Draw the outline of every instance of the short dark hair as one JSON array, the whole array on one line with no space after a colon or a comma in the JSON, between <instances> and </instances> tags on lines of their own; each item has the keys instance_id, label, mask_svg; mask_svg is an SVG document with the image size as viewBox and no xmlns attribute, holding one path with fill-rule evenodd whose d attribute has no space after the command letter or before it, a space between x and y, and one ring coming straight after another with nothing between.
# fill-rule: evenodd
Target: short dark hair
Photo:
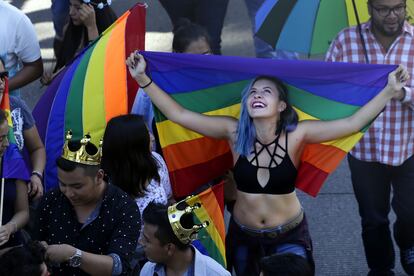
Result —
<instances>
[{"instance_id":1,"label":"short dark hair","mask_svg":"<svg viewBox=\"0 0 414 276\"><path fill-rule=\"evenodd\" d=\"M173 33L174 34L172 46L173 52L180 53L185 52L187 48L191 43L200 39L205 39L208 45L211 45L209 36L205 28L199 25L192 22L186 18L181 18L177 20L174 26Z\"/></svg>"},{"instance_id":2,"label":"short dark hair","mask_svg":"<svg viewBox=\"0 0 414 276\"><path fill-rule=\"evenodd\" d=\"M309 263L304 257L291 253L285 253L283 254L276 254L268 256L262 258L260 262L262 272L264 276L312 276L313 272L311 267Z\"/></svg>"},{"instance_id":3,"label":"short dark hair","mask_svg":"<svg viewBox=\"0 0 414 276\"><path fill-rule=\"evenodd\" d=\"M182 243L173 232L168 216L168 207L169 206L152 202L151 201L145 209L143 213L143 217L144 225L148 223L152 225L157 226L157 230L155 233L155 237L159 240L162 245L164 245L168 243L172 243L178 247L178 249L183 250L187 249L190 245ZM193 223L189 222L191 224Z\"/></svg>"},{"instance_id":4,"label":"short dark hair","mask_svg":"<svg viewBox=\"0 0 414 276\"><path fill-rule=\"evenodd\" d=\"M0 257L0 275L16 276L27 275L35 275L33 276L41 275L41 266L45 261L45 255L46 249L39 243L41 242L33 241L25 245L12 248Z\"/></svg>"},{"instance_id":5,"label":"short dark hair","mask_svg":"<svg viewBox=\"0 0 414 276\"><path fill-rule=\"evenodd\" d=\"M75 170L76 168L80 167L84 169L87 176L94 177L97 173L100 167L100 165L91 165L83 164L68 160L61 156L59 157L58 157L56 161L57 167L61 169L66 172L71 172ZM75 141L70 141L68 142L68 146L70 150L74 151L78 150L81 146L81 144L79 140L73 140ZM98 148L92 143L88 143L85 147L87 152L92 155L97 153L98 152Z\"/></svg>"}]
</instances>

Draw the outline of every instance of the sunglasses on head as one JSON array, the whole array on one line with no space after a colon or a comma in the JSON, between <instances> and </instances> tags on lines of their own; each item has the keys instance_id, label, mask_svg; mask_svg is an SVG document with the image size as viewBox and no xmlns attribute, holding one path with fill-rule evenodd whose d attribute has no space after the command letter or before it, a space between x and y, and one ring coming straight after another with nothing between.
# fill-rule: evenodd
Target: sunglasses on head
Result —
<instances>
[{"instance_id":1,"label":"sunglasses on head","mask_svg":"<svg viewBox=\"0 0 414 276\"><path fill-rule=\"evenodd\" d=\"M0 72L0 78L5 79L3 78L8 77L8 71L2 71L4 72Z\"/></svg>"}]
</instances>

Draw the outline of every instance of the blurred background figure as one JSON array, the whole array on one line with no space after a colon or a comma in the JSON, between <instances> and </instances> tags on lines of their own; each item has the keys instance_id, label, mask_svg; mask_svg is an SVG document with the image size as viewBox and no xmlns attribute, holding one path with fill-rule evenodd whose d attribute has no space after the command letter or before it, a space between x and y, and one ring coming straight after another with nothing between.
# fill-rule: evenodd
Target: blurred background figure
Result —
<instances>
[{"instance_id":1,"label":"blurred background figure","mask_svg":"<svg viewBox=\"0 0 414 276\"><path fill-rule=\"evenodd\" d=\"M211 38L211 46L213 54L221 54L221 34L229 0L160 0L161 4L167 12L175 29L176 29L180 18L187 18L192 22L204 27Z\"/></svg>"},{"instance_id":2,"label":"blurred background figure","mask_svg":"<svg viewBox=\"0 0 414 276\"><path fill-rule=\"evenodd\" d=\"M55 55L56 57L57 55L57 50L61 48L62 46L63 37L64 33L64 26L67 24L69 11L69 0L52 0L51 3L51 8L53 25L55 32L55 36L53 42L53 47Z\"/></svg>"},{"instance_id":3,"label":"blurred background figure","mask_svg":"<svg viewBox=\"0 0 414 276\"><path fill-rule=\"evenodd\" d=\"M52 72L45 72L41 80L42 84L49 84L53 77L52 73L56 73L75 57L79 52L91 42L93 41L117 19L115 14L106 0L99 1L73 0L69 0L69 17L68 22L64 28L63 33L63 37L61 45L55 48L56 60L56 64Z\"/></svg>"}]
</instances>

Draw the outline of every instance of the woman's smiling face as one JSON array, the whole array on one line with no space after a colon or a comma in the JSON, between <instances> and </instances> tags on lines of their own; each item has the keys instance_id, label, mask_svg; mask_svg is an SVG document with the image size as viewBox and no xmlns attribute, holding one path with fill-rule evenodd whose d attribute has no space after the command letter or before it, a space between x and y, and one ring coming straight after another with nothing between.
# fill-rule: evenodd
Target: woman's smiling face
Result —
<instances>
[{"instance_id":1,"label":"woman's smiling face","mask_svg":"<svg viewBox=\"0 0 414 276\"><path fill-rule=\"evenodd\" d=\"M257 118L274 117L279 113L284 110L285 106L286 106L284 102L279 100L279 92L275 84L271 80L265 79L260 79L255 81L250 90L249 95L247 101L247 109L249 114L251 118Z\"/></svg>"}]
</instances>

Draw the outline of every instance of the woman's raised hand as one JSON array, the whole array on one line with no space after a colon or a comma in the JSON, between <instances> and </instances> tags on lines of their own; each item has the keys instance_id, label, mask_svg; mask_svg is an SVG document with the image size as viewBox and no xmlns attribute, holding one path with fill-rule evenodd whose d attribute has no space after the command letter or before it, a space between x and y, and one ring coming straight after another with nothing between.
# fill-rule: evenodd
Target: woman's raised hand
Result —
<instances>
[{"instance_id":1,"label":"woman's raised hand","mask_svg":"<svg viewBox=\"0 0 414 276\"><path fill-rule=\"evenodd\" d=\"M80 19L84 25L85 27L89 28L96 27L96 22L95 11L92 5L88 4L82 4L79 10L78 9Z\"/></svg>"},{"instance_id":2,"label":"woman's raised hand","mask_svg":"<svg viewBox=\"0 0 414 276\"><path fill-rule=\"evenodd\" d=\"M405 93L403 89L403 88L406 84L410 76L407 70L403 65L399 65L397 69L391 72L388 76L388 83L387 85L390 90L392 94L393 95L391 95L393 99L402 99Z\"/></svg>"},{"instance_id":3,"label":"woman's raised hand","mask_svg":"<svg viewBox=\"0 0 414 276\"><path fill-rule=\"evenodd\" d=\"M146 62L143 56L136 51L130 54L126 61L129 71L132 77L140 83L140 79L146 77L145 71L146 67Z\"/></svg>"}]
</instances>

